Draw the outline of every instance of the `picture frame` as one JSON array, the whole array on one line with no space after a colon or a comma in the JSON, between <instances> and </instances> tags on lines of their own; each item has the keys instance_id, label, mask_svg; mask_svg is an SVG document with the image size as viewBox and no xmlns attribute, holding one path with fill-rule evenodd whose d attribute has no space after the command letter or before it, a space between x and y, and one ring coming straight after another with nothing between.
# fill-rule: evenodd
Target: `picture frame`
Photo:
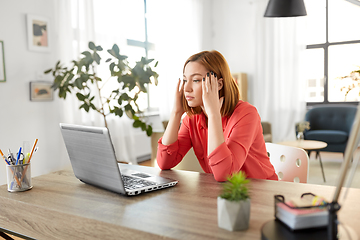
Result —
<instances>
[{"instance_id":1,"label":"picture frame","mask_svg":"<svg viewBox=\"0 0 360 240\"><path fill-rule=\"evenodd\" d=\"M0 82L6 82L6 77L5 62L4 45L4 43L1 39L0 41Z\"/></svg>"},{"instance_id":2,"label":"picture frame","mask_svg":"<svg viewBox=\"0 0 360 240\"><path fill-rule=\"evenodd\" d=\"M53 101L54 90L51 88L52 84L52 82L46 81L34 81L30 82L30 101L36 101L40 102L49 101Z\"/></svg>"},{"instance_id":3,"label":"picture frame","mask_svg":"<svg viewBox=\"0 0 360 240\"><path fill-rule=\"evenodd\" d=\"M49 18L28 14L27 15L27 27L28 43L28 47L30 51L49 52L50 52L49 31L50 27L50 23Z\"/></svg>"},{"instance_id":4,"label":"picture frame","mask_svg":"<svg viewBox=\"0 0 360 240\"><path fill-rule=\"evenodd\" d=\"M248 101L248 95L247 90L248 92L248 87L247 74L242 72L239 72L235 73L231 73L233 77L239 88L240 94L241 101L242 100L246 102Z\"/></svg>"}]
</instances>

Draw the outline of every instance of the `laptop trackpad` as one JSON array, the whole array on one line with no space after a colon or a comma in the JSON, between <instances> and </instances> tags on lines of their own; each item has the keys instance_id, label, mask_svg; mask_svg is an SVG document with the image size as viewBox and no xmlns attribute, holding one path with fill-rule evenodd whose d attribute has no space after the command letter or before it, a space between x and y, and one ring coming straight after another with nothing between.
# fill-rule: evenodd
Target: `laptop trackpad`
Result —
<instances>
[{"instance_id":1,"label":"laptop trackpad","mask_svg":"<svg viewBox=\"0 0 360 240\"><path fill-rule=\"evenodd\" d=\"M128 169L132 167L133 166L125 164L121 164L119 163L120 170L122 175L126 175L131 176L142 178L148 181L156 182L158 184L162 184L176 181L174 180L165 178L145 172L138 171L130 169Z\"/></svg>"},{"instance_id":2,"label":"laptop trackpad","mask_svg":"<svg viewBox=\"0 0 360 240\"><path fill-rule=\"evenodd\" d=\"M146 178L151 177L151 176L144 173L134 173L130 175L142 178Z\"/></svg>"}]
</instances>

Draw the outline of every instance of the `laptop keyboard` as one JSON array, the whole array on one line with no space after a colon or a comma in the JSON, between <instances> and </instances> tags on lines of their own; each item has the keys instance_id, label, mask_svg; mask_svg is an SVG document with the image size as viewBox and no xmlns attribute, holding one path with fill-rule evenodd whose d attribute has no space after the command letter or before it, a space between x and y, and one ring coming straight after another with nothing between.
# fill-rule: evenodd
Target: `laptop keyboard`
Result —
<instances>
[{"instance_id":1,"label":"laptop keyboard","mask_svg":"<svg viewBox=\"0 0 360 240\"><path fill-rule=\"evenodd\" d=\"M124 186L126 189L130 189L130 190L139 188L144 187L155 185L156 185L156 183L149 181L133 177L129 176L122 175L123 183L124 181Z\"/></svg>"}]
</instances>

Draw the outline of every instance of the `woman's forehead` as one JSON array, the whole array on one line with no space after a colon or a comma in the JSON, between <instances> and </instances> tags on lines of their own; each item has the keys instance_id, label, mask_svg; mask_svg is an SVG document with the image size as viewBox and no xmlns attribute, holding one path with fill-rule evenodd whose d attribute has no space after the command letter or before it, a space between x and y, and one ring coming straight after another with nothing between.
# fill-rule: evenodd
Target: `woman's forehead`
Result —
<instances>
[{"instance_id":1,"label":"woman's forehead","mask_svg":"<svg viewBox=\"0 0 360 240\"><path fill-rule=\"evenodd\" d=\"M185 67L183 75L186 76L199 75L204 76L208 71L203 65L197 62L189 62Z\"/></svg>"}]
</instances>

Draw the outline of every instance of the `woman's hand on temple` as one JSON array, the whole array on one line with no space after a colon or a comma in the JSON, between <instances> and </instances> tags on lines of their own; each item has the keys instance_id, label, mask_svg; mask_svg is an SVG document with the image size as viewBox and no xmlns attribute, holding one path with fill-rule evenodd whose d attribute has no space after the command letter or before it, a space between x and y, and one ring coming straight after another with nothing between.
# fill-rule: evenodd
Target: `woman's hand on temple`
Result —
<instances>
[{"instance_id":1,"label":"woman's hand on temple","mask_svg":"<svg viewBox=\"0 0 360 240\"><path fill-rule=\"evenodd\" d=\"M182 102L182 98L184 94L184 84L179 77L178 83L176 88L174 104L173 111L174 113L182 115L185 111Z\"/></svg>"},{"instance_id":2,"label":"woman's hand on temple","mask_svg":"<svg viewBox=\"0 0 360 240\"><path fill-rule=\"evenodd\" d=\"M219 83L216 74L212 73L207 73L207 76L203 79L202 86L202 95L204 108L205 112L208 116L214 114L220 114L220 110L222 106L224 98L222 96L219 100Z\"/></svg>"},{"instance_id":3,"label":"woman's hand on temple","mask_svg":"<svg viewBox=\"0 0 360 240\"><path fill-rule=\"evenodd\" d=\"M175 95L174 106L172 112L170 116L169 121L162 138L162 144L165 145L169 145L173 143L177 140L179 127L180 125L181 117L185 111L182 102L182 98L184 94L184 83L181 84L181 80L179 79L176 90Z\"/></svg>"}]
</instances>

